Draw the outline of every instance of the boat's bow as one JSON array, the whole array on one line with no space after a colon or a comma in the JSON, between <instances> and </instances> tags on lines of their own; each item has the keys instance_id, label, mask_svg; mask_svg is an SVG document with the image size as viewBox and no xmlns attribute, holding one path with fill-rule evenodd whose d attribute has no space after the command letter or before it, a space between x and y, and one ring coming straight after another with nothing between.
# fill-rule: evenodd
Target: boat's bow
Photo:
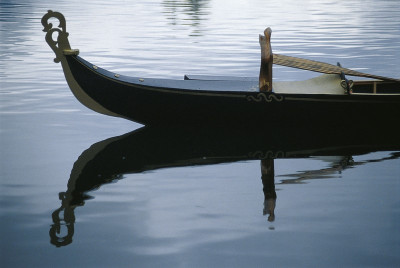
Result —
<instances>
[{"instance_id":1,"label":"boat's bow","mask_svg":"<svg viewBox=\"0 0 400 268\"><path fill-rule=\"evenodd\" d=\"M45 38L47 43L54 52L56 56L53 61L57 63L61 62L62 67L67 81L70 88L75 97L84 105L89 108L95 111L106 115L115 116L119 116L119 115L107 109L100 104L92 98L84 91L76 80L72 73L66 57L76 57L79 53L79 49L71 49L71 47L68 38L69 34L66 30L66 22L65 18L61 13L50 10L42 17L41 21L44 28L43 30L46 34ZM59 25L55 26L48 21L54 18L59 21ZM57 33L57 40L53 39L55 33Z\"/></svg>"}]
</instances>

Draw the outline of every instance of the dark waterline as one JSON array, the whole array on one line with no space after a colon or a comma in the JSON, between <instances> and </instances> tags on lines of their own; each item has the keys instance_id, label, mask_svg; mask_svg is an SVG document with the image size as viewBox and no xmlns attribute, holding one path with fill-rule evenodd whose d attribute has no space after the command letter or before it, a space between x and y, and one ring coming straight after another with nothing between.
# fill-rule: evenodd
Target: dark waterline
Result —
<instances>
[{"instance_id":1,"label":"dark waterline","mask_svg":"<svg viewBox=\"0 0 400 268\"><path fill-rule=\"evenodd\" d=\"M139 129L141 125L91 112L76 101L67 87L60 65L53 62L54 55L45 42L40 19L50 9L62 12L66 17L71 47L80 49L82 56L104 68L126 75L183 79L184 73L257 77L259 65L258 35L269 25L273 30L272 40L273 50L279 53L323 61L389 77L400 77L400 7L396 1L310 1L303 3L296 1L229 1L166 1L104 2L38 1L20 4L8 0L0 3L0 103L0 194L1 235L0 258L3 267L84 267L133 267L219 267L270 266L395 267L400 265L400 213L399 209L400 173L399 147L393 134L348 132L346 137L324 133L321 139L308 135L270 132L268 142L259 142L260 133L221 133L205 130L197 134L163 130ZM273 76L279 80L297 80L317 76L313 73L275 67Z\"/></svg>"}]
</instances>

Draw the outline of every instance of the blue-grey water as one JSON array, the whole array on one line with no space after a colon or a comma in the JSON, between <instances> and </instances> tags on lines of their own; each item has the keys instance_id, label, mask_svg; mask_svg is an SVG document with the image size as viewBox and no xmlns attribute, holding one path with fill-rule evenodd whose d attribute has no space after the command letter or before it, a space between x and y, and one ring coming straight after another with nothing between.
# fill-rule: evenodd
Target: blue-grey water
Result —
<instances>
[{"instance_id":1,"label":"blue-grey water","mask_svg":"<svg viewBox=\"0 0 400 268\"><path fill-rule=\"evenodd\" d=\"M66 209L61 207L63 195L85 165L95 173L109 164L97 164L89 155L103 145L102 141L141 128L139 124L98 114L85 108L74 98L65 81L60 65L53 62L54 54L45 42L40 19L49 9L62 12L66 18L71 46L80 50L80 55L99 66L125 75L182 79L184 74L198 74L244 76L258 76L260 54L258 35L268 26L273 29L272 44L274 52L332 63L340 62L345 67L390 77L400 77L400 5L398 0L359 0L337 1L330 0L228 1L223 0L49 1L40 0L24 1L0 0L0 267L312 267L400 267L400 165L399 152L386 150L342 157L275 158L275 184L277 196L274 221L268 221L268 215L263 215L264 199L259 160L245 160L215 164L191 166L185 158L173 163L176 167L157 165L119 174L111 174L108 183L99 179L80 202ZM275 66L274 80L297 80L317 76L313 73ZM143 157L160 157L155 138L141 144ZM127 152L141 161L140 152ZM161 155L177 153L172 149ZM349 133L349 139L358 139ZM139 140L133 135L132 142Z\"/></svg>"}]
</instances>

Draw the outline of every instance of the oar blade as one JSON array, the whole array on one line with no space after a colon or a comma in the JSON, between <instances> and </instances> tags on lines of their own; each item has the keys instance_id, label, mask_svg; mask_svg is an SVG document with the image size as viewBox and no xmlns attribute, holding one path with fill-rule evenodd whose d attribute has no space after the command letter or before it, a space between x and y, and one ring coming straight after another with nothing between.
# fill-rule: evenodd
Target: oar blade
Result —
<instances>
[{"instance_id":1,"label":"oar blade","mask_svg":"<svg viewBox=\"0 0 400 268\"><path fill-rule=\"evenodd\" d=\"M381 80L390 81L400 82L400 79L391 78L370 74L360 72L356 71L330 64L322 62L311 60L290 56L283 55L279 54L273 54L273 63L279 65L295 68L317 72L329 74L341 74L342 71L345 75L365 77L377 79Z\"/></svg>"}]
</instances>

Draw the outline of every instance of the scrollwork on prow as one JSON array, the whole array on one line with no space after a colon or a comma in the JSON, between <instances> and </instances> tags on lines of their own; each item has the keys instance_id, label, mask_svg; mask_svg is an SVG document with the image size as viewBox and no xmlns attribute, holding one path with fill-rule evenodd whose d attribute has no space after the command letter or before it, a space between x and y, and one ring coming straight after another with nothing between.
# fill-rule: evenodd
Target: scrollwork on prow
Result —
<instances>
[{"instance_id":1,"label":"scrollwork on prow","mask_svg":"<svg viewBox=\"0 0 400 268\"><path fill-rule=\"evenodd\" d=\"M71 48L68 39L68 32L66 32L66 24L65 17L61 13L50 10L43 16L41 21L44 28L43 31L47 33L45 39L56 55L56 58L53 59L56 63L60 62L64 56L64 50L71 50ZM58 27L53 27L53 24L48 22L52 18L58 19L59 23ZM53 35L56 31L58 35L56 40L53 39Z\"/></svg>"}]
</instances>

